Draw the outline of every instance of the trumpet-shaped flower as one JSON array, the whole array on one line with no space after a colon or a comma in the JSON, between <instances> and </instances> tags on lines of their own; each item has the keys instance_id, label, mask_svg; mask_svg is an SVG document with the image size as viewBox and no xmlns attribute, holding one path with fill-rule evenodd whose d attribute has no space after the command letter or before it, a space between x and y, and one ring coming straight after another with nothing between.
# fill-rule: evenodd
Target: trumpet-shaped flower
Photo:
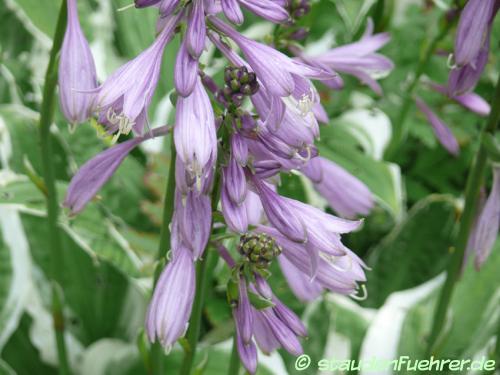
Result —
<instances>
[{"instance_id":1,"label":"trumpet-shaped flower","mask_svg":"<svg viewBox=\"0 0 500 375\"><path fill-rule=\"evenodd\" d=\"M191 253L187 248L182 248L175 252L175 256L165 268L160 276L147 312L146 319L146 329L148 337L151 342L159 341L162 345L168 349L185 333L191 312L195 290L195 271Z\"/></svg>"},{"instance_id":2,"label":"trumpet-shaped flower","mask_svg":"<svg viewBox=\"0 0 500 375\"><path fill-rule=\"evenodd\" d=\"M96 100L97 109L101 115L101 119L108 128L108 131L112 133L116 132L115 139L121 134L128 134L132 129L137 133L141 133L147 120L147 111L158 82L163 53L165 47L173 37L174 31L181 14L169 18L166 26L151 46L135 58L117 70L99 87Z\"/></svg>"},{"instance_id":3,"label":"trumpet-shaped flower","mask_svg":"<svg viewBox=\"0 0 500 375\"><path fill-rule=\"evenodd\" d=\"M93 103L95 95L91 91L97 87L96 69L89 45L82 31L78 17L76 0L67 0L68 14L68 21L61 52L59 67L59 92L61 108L64 115L69 122L74 125L86 121L92 114Z\"/></svg>"}]
</instances>

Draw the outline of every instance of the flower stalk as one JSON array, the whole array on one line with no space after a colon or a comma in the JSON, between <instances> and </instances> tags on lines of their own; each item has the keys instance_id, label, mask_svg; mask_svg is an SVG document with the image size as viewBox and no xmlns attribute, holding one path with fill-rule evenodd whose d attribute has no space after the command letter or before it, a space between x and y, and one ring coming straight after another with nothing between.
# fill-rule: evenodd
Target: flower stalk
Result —
<instances>
[{"instance_id":1,"label":"flower stalk","mask_svg":"<svg viewBox=\"0 0 500 375\"><path fill-rule=\"evenodd\" d=\"M164 264L161 260L164 259L170 246L171 233L170 224L172 220L174 210L175 194L175 174L176 152L173 140L173 132L171 132L170 143L170 161L169 170L165 192L162 219L162 225L160 231L160 239L157 258L159 262L154 275L154 285L155 287ZM156 342L151 345L151 355L152 361L150 367L150 372L154 374L164 374L163 365L165 356L164 351L160 343Z\"/></svg>"},{"instance_id":2,"label":"flower stalk","mask_svg":"<svg viewBox=\"0 0 500 375\"><path fill-rule=\"evenodd\" d=\"M434 317L431 331L428 343L428 354L435 354L436 350L436 345L444 327L446 316L456 283L459 278L467 245L476 213L479 195L487 167L488 159L487 149L482 141L467 179L465 195L465 207L461 218L459 231L455 249L448 267L446 279L439 298ZM491 104L491 111L487 122L483 129L479 138L481 140L488 134L494 134L500 121L500 77L499 77Z\"/></svg>"},{"instance_id":3,"label":"flower stalk","mask_svg":"<svg viewBox=\"0 0 500 375\"><path fill-rule=\"evenodd\" d=\"M58 75L58 55L61 48L67 21L67 3L63 1L60 9L44 83L43 96L40 113L39 130L43 178L46 188L48 236L50 251L50 272L52 299L51 309L53 322L53 326L56 342L60 375L66 375L71 373L67 356L67 350L64 335L65 327L61 289L57 282L62 265L62 243L58 226L59 207L56 188L52 140L50 132L50 127L53 121L55 106L55 93Z\"/></svg>"},{"instance_id":4,"label":"flower stalk","mask_svg":"<svg viewBox=\"0 0 500 375\"><path fill-rule=\"evenodd\" d=\"M205 301L206 292L211 279L210 271L218 258L217 253L213 251L207 251L203 258L198 262L196 270L196 292L192 310L191 318L189 322L189 328L186 336L188 343L185 352L183 361L180 372L181 375L190 375L195 357L200 333L203 308ZM212 209L216 211L219 200L220 192L220 175L217 170L216 174L214 186L212 194ZM213 231L213 222L212 224L212 233Z\"/></svg>"},{"instance_id":5,"label":"flower stalk","mask_svg":"<svg viewBox=\"0 0 500 375\"><path fill-rule=\"evenodd\" d=\"M236 333L233 340L233 342L232 349L229 366L227 375L231 375L238 374L239 372L240 364L238 352L237 348Z\"/></svg>"}]
</instances>

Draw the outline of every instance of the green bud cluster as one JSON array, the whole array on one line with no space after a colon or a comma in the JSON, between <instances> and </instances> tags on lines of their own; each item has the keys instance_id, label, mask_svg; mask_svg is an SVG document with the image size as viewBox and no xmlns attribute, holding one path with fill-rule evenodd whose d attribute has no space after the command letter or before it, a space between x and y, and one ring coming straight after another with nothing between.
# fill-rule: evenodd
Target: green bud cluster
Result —
<instances>
[{"instance_id":1,"label":"green bud cluster","mask_svg":"<svg viewBox=\"0 0 500 375\"><path fill-rule=\"evenodd\" d=\"M239 247L238 249L240 253L249 264L258 269L268 269L273 259L280 255L282 251L282 249L272 237L262 233L258 234L253 233L249 233L241 236Z\"/></svg>"}]
</instances>

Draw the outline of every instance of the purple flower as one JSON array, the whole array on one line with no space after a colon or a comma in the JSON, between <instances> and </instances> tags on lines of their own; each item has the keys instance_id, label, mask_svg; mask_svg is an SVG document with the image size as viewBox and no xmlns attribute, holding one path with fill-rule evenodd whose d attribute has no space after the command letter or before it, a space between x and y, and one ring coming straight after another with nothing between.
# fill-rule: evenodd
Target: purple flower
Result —
<instances>
[{"instance_id":1,"label":"purple flower","mask_svg":"<svg viewBox=\"0 0 500 375\"><path fill-rule=\"evenodd\" d=\"M284 256L279 256L278 261L281 269L294 295L300 300L305 302L312 301L319 297L323 290L322 285L316 280L311 280L309 276L299 270Z\"/></svg>"},{"instance_id":2,"label":"purple flower","mask_svg":"<svg viewBox=\"0 0 500 375\"><path fill-rule=\"evenodd\" d=\"M191 56L188 52L186 46L186 39L181 44L176 59L174 75L174 81L177 92L182 96L185 97L189 96L192 92L197 82L198 72L198 61Z\"/></svg>"},{"instance_id":3,"label":"purple flower","mask_svg":"<svg viewBox=\"0 0 500 375\"><path fill-rule=\"evenodd\" d=\"M482 116L487 116L490 112L490 105L482 98L478 95L474 93L470 92L460 95L452 96L454 95L449 95L449 91L447 87L431 82L428 84L436 91L444 95L449 97L465 108Z\"/></svg>"},{"instance_id":4,"label":"purple flower","mask_svg":"<svg viewBox=\"0 0 500 375\"><path fill-rule=\"evenodd\" d=\"M235 321L237 337L237 347L240 358L244 366L251 374L255 374L257 363L257 355L254 340L263 352L269 353L281 347L293 355L298 355L302 354L302 348L297 336L307 336L306 330L299 318L278 299L271 293L271 300L275 306L259 310L255 309L250 303L245 279L241 277L239 285L239 296L237 305L233 310L233 316ZM259 294L258 290L252 284L249 289L254 293Z\"/></svg>"},{"instance_id":5,"label":"purple flower","mask_svg":"<svg viewBox=\"0 0 500 375\"><path fill-rule=\"evenodd\" d=\"M318 263L316 273L313 279L311 279L311 268L309 260L311 256L305 245L290 240L277 231L276 229L264 226L258 226L257 231L267 234L273 237L282 248L283 251L279 258L280 264L292 289L298 297L304 300L310 300L315 298L320 292L319 287L335 292L348 295L358 291L358 282L364 282L366 279L363 268L366 267L363 262L358 256L348 249L344 247L344 255L335 256L319 251ZM303 275L297 276L297 269ZM287 268L290 264L294 265L291 269ZM282 257L287 259L282 260Z\"/></svg>"},{"instance_id":6,"label":"purple flower","mask_svg":"<svg viewBox=\"0 0 500 375\"><path fill-rule=\"evenodd\" d=\"M455 96L464 94L473 90L477 84L487 63L489 54L489 43L487 43L480 51L474 63L466 65L465 66L452 69L449 75L448 82L448 91L451 96Z\"/></svg>"},{"instance_id":7,"label":"purple flower","mask_svg":"<svg viewBox=\"0 0 500 375\"><path fill-rule=\"evenodd\" d=\"M494 16L496 0L468 0L461 14L457 29L455 41L455 49L454 56L456 64L460 67L470 64L474 66L477 57L485 43L490 41L488 35L491 31L491 23Z\"/></svg>"},{"instance_id":8,"label":"purple flower","mask_svg":"<svg viewBox=\"0 0 500 375\"><path fill-rule=\"evenodd\" d=\"M174 214L183 243L192 250L194 259L200 258L202 255L208 241L210 235L211 227L212 210L210 197L204 194L198 194L190 190L184 198L179 192L176 192L176 205Z\"/></svg>"},{"instance_id":9,"label":"purple flower","mask_svg":"<svg viewBox=\"0 0 500 375\"><path fill-rule=\"evenodd\" d=\"M452 96L460 95L473 90L479 80L481 75L488 60L490 44L490 37L493 21L497 12L500 7L500 1L496 0L469 0L466 4L462 12L457 29L457 33L455 41L455 46L454 57L456 65L450 73L448 84L449 91Z\"/></svg>"},{"instance_id":10,"label":"purple flower","mask_svg":"<svg viewBox=\"0 0 500 375\"><path fill-rule=\"evenodd\" d=\"M261 201L266 215L271 224L288 238L297 242L305 242L307 239L307 233L302 216L292 210L287 200L278 194L265 183L254 177L253 182L259 195Z\"/></svg>"},{"instance_id":11,"label":"purple flower","mask_svg":"<svg viewBox=\"0 0 500 375\"><path fill-rule=\"evenodd\" d=\"M312 180L316 189L328 202L331 207L339 214L344 217L352 218L359 214L362 215L368 215L374 205L373 196L367 186L361 181L333 162L321 157L317 157L310 160L308 164L301 171Z\"/></svg>"},{"instance_id":12,"label":"purple flower","mask_svg":"<svg viewBox=\"0 0 500 375\"><path fill-rule=\"evenodd\" d=\"M389 33L381 33L372 35L372 27L370 23L364 36L357 42L338 47L318 56L310 57L301 56L303 60L318 67L330 69L332 72L336 71L355 76L370 87L375 92L381 96L382 90L380 86L373 77L387 74L394 66L393 62L386 57L375 52L389 42L390 38ZM338 82L334 81L331 86L338 89Z\"/></svg>"},{"instance_id":13,"label":"purple flower","mask_svg":"<svg viewBox=\"0 0 500 375\"><path fill-rule=\"evenodd\" d=\"M176 122L174 130L174 140L178 155L184 164L186 171L197 180L198 191L201 187L201 177L206 166L210 163L215 162L217 151L217 145L215 121L212 106L209 98L198 76L197 82L191 95L185 98L179 97L177 102L176 117Z\"/></svg>"},{"instance_id":14,"label":"purple flower","mask_svg":"<svg viewBox=\"0 0 500 375\"><path fill-rule=\"evenodd\" d=\"M236 24L241 24L243 21L243 15L239 6L241 4L250 11L259 16L274 23L279 23L287 21L289 18L288 12L279 4L275 1L267 0L222 0L221 3L222 9L226 17L232 22Z\"/></svg>"},{"instance_id":15,"label":"purple flower","mask_svg":"<svg viewBox=\"0 0 500 375\"><path fill-rule=\"evenodd\" d=\"M188 249L182 248L175 252L175 256L165 268L162 272L157 284L146 315L146 326L148 338L152 342L159 341L168 351L172 346L180 337L184 335L191 312L195 289L195 271L191 253Z\"/></svg>"},{"instance_id":16,"label":"purple flower","mask_svg":"<svg viewBox=\"0 0 500 375\"><path fill-rule=\"evenodd\" d=\"M147 118L147 111L158 82L164 48L172 38L176 26L181 14L169 19L167 25L160 34L152 45L135 58L118 69L99 87L97 95L97 105L101 121L108 127L108 131L112 133L117 132L115 139L121 134L127 134L133 129L136 133L141 133Z\"/></svg>"},{"instance_id":17,"label":"purple flower","mask_svg":"<svg viewBox=\"0 0 500 375\"><path fill-rule=\"evenodd\" d=\"M417 106L420 110L424 114L431 125L436 136L438 140L443 146L447 151L456 156L459 152L459 146L457 141L455 137L451 131L442 121L428 106L422 99L416 97L415 100Z\"/></svg>"},{"instance_id":18,"label":"purple flower","mask_svg":"<svg viewBox=\"0 0 500 375\"><path fill-rule=\"evenodd\" d=\"M333 75L318 68L311 67L305 64L292 59L271 47L254 41L243 36L226 24L214 16L209 16L210 22L220 31L232 39L240 47L248 61L248 63L259 79L269 92L273 95L283 97L291 95L294 91L295 85L292 74L304 77L324 80L331 79Z\"/></svg>"},{"instance_id":19,"label":"purple flower","mask_svg":"<svg viewBox=\"0 0 500 375\"><path fill-rule=\"evenodd\" d=\"M69 185L63 205L69 208L72 214L76 214L82 210L114 173L128 154L138 145L142 142L153 137L166 134L168 130L167 126L156 129L144 136L135 138L116 145L100 153L83 165L72 179Z\"/></svg>"},{"instance_id":20,"label":"purple flower","mask_svg":"<svg viewBox=\"0 0 500 375\"><path fill-rule=\"evenodd\" d=\"M95 96L92 92L97 86L96 69L89 45L81 29L78 17L76 0L68 0L68 21L61 52L59 67L59 92L61 108L64 115L69 122L74 125L85 121L92 115L93 101Z\"/></svg>"},{"instance_id":21,"label":"purple flower","mask_svg":"<svg viewBox=\"0 0 500 375\"><path fill-rule=\"evenodd\" d=\"M190 54L194 59L198 59L205 47L206 35L205 17L204 4L204 0L193 0L190 9L188 16L187 27L185 38L187 48Z\"/></svg>"},{"instance_id":22,"label":"purple flower","mask_svg":"<svg viewBox=\"0 0 500 375\"><path fill-rule=\"evenodd\" d=\"M475 267L479 270L485 262L490 254L497 238L500 222L500 167L496 165L493 169L493 183L491 191L473 229L469 243L469 248L475 252Z\"/></svg>"}]
</instances>

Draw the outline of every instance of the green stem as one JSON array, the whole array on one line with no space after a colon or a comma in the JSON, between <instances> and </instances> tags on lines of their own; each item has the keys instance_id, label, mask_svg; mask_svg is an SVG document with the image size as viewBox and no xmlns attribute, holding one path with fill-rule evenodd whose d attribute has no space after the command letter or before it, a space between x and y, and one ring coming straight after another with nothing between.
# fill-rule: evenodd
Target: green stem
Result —
<instances>
[{"instance_id":1,"label":"green stem","mask_svg":"<svg viewBox=\"0 0 500 375\"><path fill-rule=\"evenodd\" d=\"M180 373L182 375L189 375L195 358L200 331L202 318L203 308L205 301L206 292L211 279L211 273L206 271L213 269L214 262L216 262L218 258L216 252L210 251L206 251L204 257L197 263L196 280L196 291L189 327L187 334L188 346L185 353ZM212 210L214 211L217 207L220 191L220 175L216 173L214 189L212 195Z\"/></svg>"},{"instance_id":2,"label":"green stem","mask_svg":"<svg viewBox=\"0 0 500 375\"><path fill-rule=\"evenodd\" d=\"M236 336L234 336L233 340L233 344L230 361L228 372L228 375L237 375L239 372L240 363L239 356L237 348Z\"/></svg>"},{"instance_id":3,"label":"green stem","mask_svg":"<svg viewBox=\"0 0 500 375\"><path fill-rule=\"evenodd\" d=\"M467 245L471 229L477 210L477 205L480 189L482 185L487 166L487 152L482 141L481 143L468 177L465 194L465 205L460 224L455 251L448 267L446 280L442 289L435 313L431 332L428 344L428 354L432 354L435 349L436 343L443 329L449 305L453 294L454 288L460 274ZM486 133L494 134L500 120L500 76L496 86L495 92L491 105L492 109L487 123L481 133L480 139L482 139Z\"/></svg>"},{"instance_id":4,"label":"green stem","mask_svg":"<svg viewBox=\"0 0 500 375\"><path fill-rule=\"evenodd\" d=\"M174 211L175 191L175 173L176 151L173 138L173 130L172 132L170 146L171 151L169 172L167 184L164 199L163 215L162 220L162 225L160 233L160 240L158 252L158 259L163 259L166 255L167 251L170 247L170 242L171 236L170 225Z\"/></svg>"},{"instance_id":5,"label":"green stem","mask_svg":"<svg viewBox=\"0 0 500 375\"><path fill-rule=\"evenodd\" d=\"M57 58L63 41L67 20L67 3L63 1L60 9L48 65L45 77L39 124L39 131L43 177L46 188L48 237L50 252L50 273L52 297L52 310L53 326L56 342L59 365L59 374L71 374L68 361L64 333L65 328L61 294L60 288L57 283L62 266L62 243L58 226L59 207L57 195L54 165L52 138L50 132L50 127L53 121L55 108L55 92L57 83L58 69Z\"/></svg>"},{"instance_id":6,"label":"green stem","mask_svg":"<svg viewBox=\"0 0 500 375\"><path fill-rule=\"evenodd\" d=\"M424 72L426 67L440 42L448 33L453 23L446 20L446 14L444 17L444 23L440 30L440 32L436 35L420 58L415 74L408 88L405 90L404 99L399 113L394 124L394 132L389 146L386 152L386 160L392 160L400 147L406 139L408 132L408 124L406 120L413 101L413 94L418 85L420 78Z\"/></svg>"},{"instance_id":7,"label":"green stem","mask_svg":"<svg viewBox=\"0 0 500 375\"><path fill-rule=\"evenodd\" d=\"M170 161L168 178L165 191L162 221L162 225L160 231L160 239L158 251L158 258L159 262L154 277L154 286L155 286L164 265L162 261L165 257L170 246L171 233L170 226L174 210L175 192L175 174L176 152L173 137L173 130L170 139ZM164 351L160 343L156 342L152 344L151 351L151 356L152 360L149 373L160 375L164 373Z\"/></svg>"}]
</instances>

